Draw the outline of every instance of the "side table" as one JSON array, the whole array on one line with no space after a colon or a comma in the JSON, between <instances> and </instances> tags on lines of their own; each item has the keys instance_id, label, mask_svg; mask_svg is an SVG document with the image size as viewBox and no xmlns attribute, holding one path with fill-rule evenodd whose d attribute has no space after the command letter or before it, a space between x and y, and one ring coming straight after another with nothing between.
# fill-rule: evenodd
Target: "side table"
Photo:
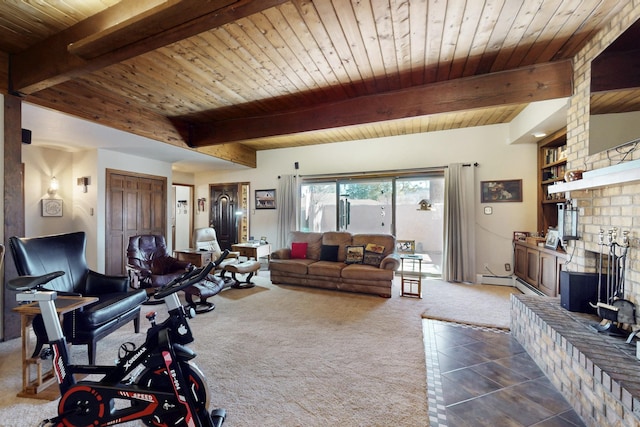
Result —
<instances>
[{"instance_id":1,"label":"side table","mask_svg":"<svg viewBox=\"0 0 640 427\"><path fill-rule=\"evenodd\" d=\"M203 251L195 249L186 249L182 250L178 250L174 251L174 257L180 261L188 262L197 267L200 267L209 263L212 259L213 251Z\"/></svg>"},{"instance_id":2,"label":"side table","mask_svg":"<svg viewBox=\"0 0 640 427\"><path fill-rule=\"evenodd\" d=\"M248 259L253 258L257 261L262 257L270 258L271 250L270 244L239 243L239 244L232 244L232 250L240 253L240 256L244 256Z\"/></svg>"},{"instance_id":3,"label":"side table","mask_svg":"<svg viewBox=\"0 0 640 427\"><path fill-rule=\"evenodd\" d=\"M22 391L17 394L18 397L24 397L50 400L54 400L60 396L54 372L52 368L44 372L42 364L44 361L37 356L31 357L33 351L29 337L30 333L30 327L34 317L40 313L39 303L35 302L18 306L13 308L14 311L20 314L21 320L22 358L22 380L23 386ZM67 296L59 296L55 302L57 312L61 321L64 314L94 302L99 298L91 297ZM33 369L35 372L35 378L31 377ZM55 384L57 387L50 387Z\"/></svg>"},{"instance_id":4,"label":"side table","mask_svg":"<svg viewBox=\"0 0 640 427\"><path fill-rule=\"evenodd\" d=\"M421 271L423 258L422 255L410 254L400 254L401 262L401 296L422 298L422 288L421 290L422 275ZM408 275L405 271L405 264L411 268L411 275Z\"/></svg>"}]
</instances>

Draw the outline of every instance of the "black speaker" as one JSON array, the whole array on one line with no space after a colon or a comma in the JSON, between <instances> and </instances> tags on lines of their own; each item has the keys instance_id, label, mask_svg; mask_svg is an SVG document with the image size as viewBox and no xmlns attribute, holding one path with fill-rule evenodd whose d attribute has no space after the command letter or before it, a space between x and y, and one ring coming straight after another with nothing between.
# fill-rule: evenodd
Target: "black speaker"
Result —
<instances>
[{"instance_id":1,"label":"black speaker","mask_svg":"<svg viewBox=\"0 0 640 427\"><path fill-rule=\"evenodd\" d=\"M27 129L22 128L22 143L27 144L31 144L32 135L32 131Z\"/></svg>"},{"instance_id":2,"label":"black speaker","mask_svg":"<svg viewBox=\"0 0 640 427\"><path fill-rule=\"evenodd\" d=\"M598 273L585 273L561 271L560 276L560 286L561 306L569 311L593 314L596 314L596 309L592 307L589 303L596 304L598 301ZM601 298L605 297L606 290L604 284L606 284L606 276L602 277L603 285L601 291Z\"/></svg>"}]
</instances>

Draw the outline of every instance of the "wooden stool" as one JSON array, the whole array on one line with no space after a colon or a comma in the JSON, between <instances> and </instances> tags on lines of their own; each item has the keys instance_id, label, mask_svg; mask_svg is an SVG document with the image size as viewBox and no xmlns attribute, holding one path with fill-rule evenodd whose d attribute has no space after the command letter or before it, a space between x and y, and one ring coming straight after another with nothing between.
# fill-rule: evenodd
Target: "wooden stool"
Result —
<instances>
[{"instance_id":1,"label":"wooden stool","mask_svg":"<svg viewBox=\"0 0 640 427\"><path fill-rule=\"evenodd\" d=\"M245 288L249 288L255 286L250 280L256 272L260 269L260 265L259 261L255 260L251 260L236 264L230 264L225 266L221 272L220 275L222 278L226 272L230 272L233 279L235 283L231 287L240 289ZM236 274L248 274L248 275L243 284L236 278Z\"/></svg>"}]
</instances>

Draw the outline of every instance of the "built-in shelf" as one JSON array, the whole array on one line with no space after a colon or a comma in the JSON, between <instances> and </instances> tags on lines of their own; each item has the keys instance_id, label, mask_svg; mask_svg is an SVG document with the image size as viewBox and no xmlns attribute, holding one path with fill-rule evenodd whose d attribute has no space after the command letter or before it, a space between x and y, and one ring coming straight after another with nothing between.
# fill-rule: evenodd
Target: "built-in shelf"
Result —
<instances>
[{"instance_id":1,"label":"built-in shelf","mask_svg":"<svg viewBox=\"0 0 640 427\"><path fill-rule=\"evenodd\" d=\"M583 173L583 178L579 180L568 182L561 182L548 186L548 193L550 194L580 190L589 189L621 184L636 181L640 181L640 159L628 162Z\"/></svg>"}]
</instances>

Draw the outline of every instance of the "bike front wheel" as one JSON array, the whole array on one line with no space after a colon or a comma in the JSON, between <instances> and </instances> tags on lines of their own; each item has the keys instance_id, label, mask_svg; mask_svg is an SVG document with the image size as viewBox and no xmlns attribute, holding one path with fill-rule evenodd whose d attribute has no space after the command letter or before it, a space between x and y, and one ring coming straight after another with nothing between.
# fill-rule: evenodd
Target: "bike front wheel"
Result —
<instances>
[{"instance_id":1,"label":"bike front wheel","mask_svg":"<svg viewBox=\"0 0 640 427\"><path fill-rule=\"evenodd\" d=\"M194 416L198 417L202 425L207 427L211 425L210 416L208 412L209 402L209 391L205 376L195 364L190 362L183 362L181 366L182 373L188 385L188 394L187 398L190 399L196 412ZM183 419L185 415L182 404L176 401L170 402L162 402L155 411L148 417L141 419L144 423L150 426L167 425L178 425ZM137 385L150 391L157 390L173 390L173 385L170 377L165 367L161 366L152 369L146 369L139 377Z\"/></svg>"}]
</instances>

